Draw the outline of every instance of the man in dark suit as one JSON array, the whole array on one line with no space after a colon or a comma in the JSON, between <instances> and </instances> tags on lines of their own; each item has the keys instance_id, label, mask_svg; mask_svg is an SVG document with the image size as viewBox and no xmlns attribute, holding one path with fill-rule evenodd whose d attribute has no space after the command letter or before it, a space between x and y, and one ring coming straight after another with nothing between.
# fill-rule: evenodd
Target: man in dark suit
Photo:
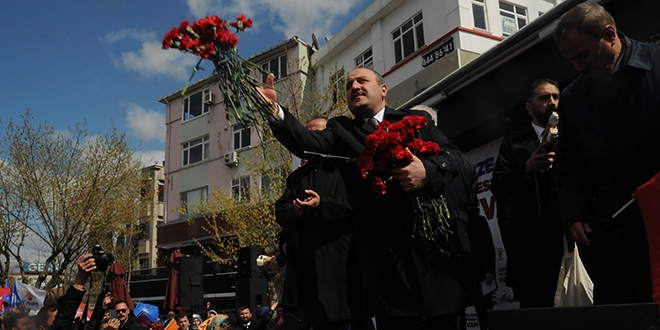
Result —
<instances>
[{"instance_id":1,"label":"man in dark suit","mask_svg":"<svg viewBox=\"0 0 660 330\"><path fill-rule=\"evenodd\" d=\"M512 134L506 136L501 145L490 187L497 200L498 220L507 256L507 285L513 288L515 297L520 301L520 308L553 307L559 273L563 256L563 229L559 214L557 189L553 179L553 169L549 168L554 160L555 153L541 139L553 111L557 111L560 92L556 82L546 79L536 80L530 87L525 107L532 120L531 124L525 125Z\"/></svg>"},{"instance_id":2,"label":"man in dark suit","mask_svg":"<svg viewBox=\"0 0 660 330\"><path fill-rule=\"evenodd\" d=\"M351 207L345 185L338 168L333 160L312 160L306 162L287 178L287 186L283 195L276 203L277 222L281 225L283 233L288 233L287 248L287 256L288 260L282 302L288 310L292 306L303 323L317 330L373 329L371 318L359 315L359 286L355 286L359 276L355 251L351 246L353 229ZM307 122L307 129L320 131L326 128L327 118L318 116Z\"/></svg>"},{"instance_id":3,"label":"man in dark suit","mask_svg":"<svg viewBox=\"0 0 660 330\"><path fill-rule=\"evenodd\" d=\"M469 281L457 257L469 243L467 237L467 204L455 201L470 193L461 191L471 189L464 185L454 188L455 199L444 190L466 165L462 154L444 134L433 125L427 125L418 132L422 139L438 143L444 151L423 161L414 156L409 166L392 169L394 182L384 195L374 193L369 183L359 181L355 161L341 164L341 172L345 182L352 206L358 257L361 266L364 312L376 314L377 329L416 329L424 327L450 329L464 326L462 320L469 295L466 289ZM277 119L270 121L274 134L290 151L302 158L310 157L305 151L356 158L363 150L367 135L375 130L368 122L387 120L395 123L408 115L424 116L431 121L427 113L416 111L396 111L386 106L387 87L379 74L367 68L357 68L348 75L346 82L347 105L356 118L337 117L330 120L326 131L309 132L287 111L275 105ZM454 215L452 242L446 248L452 257L429 248L418 239L413 239L415 217L409 193L422 190L435 197L445 193ZM276 101L274 90L261 90L268 101Z\"/></svg>"},{"instance_id":4,"label":"man in dark suit","mask_svg":"<svg viewBox=\"0 0 660 330\"><path fill-rule=\"evenodd\" d=\"M562 219L570 237L578 243L581 259L594 284L594 304L609 304L651 302L652 296L647 236L639 208L634 204L620 211L630 200L633 192L660 171L660 145L658 137L660 130L660 46L643 43L628 38L618 31L613 17L600 5L586 2L574 7L563 15L555 30L555 40L563 56L572 62L580 75L561 92L562 106L556 164Z\"/></svg>"}]
</instances>

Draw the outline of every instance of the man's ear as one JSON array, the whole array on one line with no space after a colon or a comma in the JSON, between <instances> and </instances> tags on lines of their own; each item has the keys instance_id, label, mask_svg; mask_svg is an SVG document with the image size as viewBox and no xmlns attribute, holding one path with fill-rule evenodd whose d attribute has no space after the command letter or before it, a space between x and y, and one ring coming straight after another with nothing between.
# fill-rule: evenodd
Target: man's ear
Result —
<instances>
[{"instance_id":1,"label":"man's ear","mask_svg":"<svg viewBox=\"0 0 660 330\"><path fill-rule=\"evenodd\" d=\"M526 102L525 105L525 107L529 115L530 114L531 116L531 110L532 106L530 102Z\"/></svg>"},{"instance_id":2,"label":"man's ear","mask_svg":"<svg viewBox=\"0 0 660 330\"><path fill-rule=\"evenodd\" d=\"M609 24L604 27L603 32L602 38L606 41L611 43L615 41L617 37L617 33L616 29L613 25Z\"/></svg>"},{"instance_id":3,"label":"man's ear","mask_svg":"<svg viewBox=\"0 0 660 330\"><path fill-rule=\"evenodd\" d=\"M387 92L387 88L386 84L383 84L379 87L381 87L381 91L382 99L386 99Z\"/></svg>"}]
</instances>

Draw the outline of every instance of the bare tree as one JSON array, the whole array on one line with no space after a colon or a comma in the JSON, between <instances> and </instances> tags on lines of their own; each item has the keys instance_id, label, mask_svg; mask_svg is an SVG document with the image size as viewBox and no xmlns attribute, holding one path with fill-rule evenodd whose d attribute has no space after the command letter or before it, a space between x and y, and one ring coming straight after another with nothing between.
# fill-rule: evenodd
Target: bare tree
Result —
<instances>
[{"instance_id":1,"label":"bare tree","mask_svg":"<svg viewBox=\"0 0 660 330\"><path fill-rule=\"evenodd\" d=\"M114 251L118 237L127 237L133 234L142 202L141 191L140 164L132 158L134 151L115 128L110 134L90 136L79 124L65 132L56 132L51 125L39 123L35 128L32 124L33 117L28 110L22 117L22 124L15 124L11 119L6 128L5 142L0 148L0 155L4 160L0 165L0 190L4 199L0 209L6 221L14 222L23 226L47 245L44 271L39 274L37 285L48 289L66 283L64 275L82 254L89 252L93 243L104 242L106 251Z\"/></svg>"}]
</instances>

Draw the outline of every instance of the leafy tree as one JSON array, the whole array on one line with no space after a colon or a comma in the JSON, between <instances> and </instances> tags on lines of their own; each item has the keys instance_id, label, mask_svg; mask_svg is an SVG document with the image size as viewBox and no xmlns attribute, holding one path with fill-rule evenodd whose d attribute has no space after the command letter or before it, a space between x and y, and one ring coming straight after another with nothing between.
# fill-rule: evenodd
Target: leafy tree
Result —
<instances>
[{"instance_id":1,"label":"leafy tree","mask_svg":"<svg viewBox=\"0 0 660 330\"><path fill-rule=\"evenodd\" d=\"M53 127L45 123L39 123L36 127L32 125L33 118L29 110L21 116L22 123L15 123L11 119L6 127L5 143L0 146L0 156L3 160L0 164L0 211L3 215L3 222L15 223L18 229L27 229L28 233L44 243L47 247L44 271L39 274L37 285L49 289L69 282L67 275L75 274L75 264L80 256L90 252L93 244L101 243L106 252L116 253L119 262L131 265L119 248L126 244L121 239L135 235L136 224L143 201L141 190L140 164L132 158L134 151L114 127L110 134L91 136L78 124L64 132L56 132ZM22 269L22 260L17 258L18 265Z\"/></svg>"}]
</instances>

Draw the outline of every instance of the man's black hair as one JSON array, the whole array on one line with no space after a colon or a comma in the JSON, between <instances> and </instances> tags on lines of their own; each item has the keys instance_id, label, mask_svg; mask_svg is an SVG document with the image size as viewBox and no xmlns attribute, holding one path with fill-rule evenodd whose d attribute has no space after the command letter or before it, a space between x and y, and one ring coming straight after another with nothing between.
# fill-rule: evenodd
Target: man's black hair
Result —
<instances>
[{"instance_id":1,"label":"man's black hair","mask_svg":"<svg viewBox=\"0 0 660 330\"><path fill-rule=\"evenodd\" d=\"M547 78L543 78L541 79L535 80L528 88L527 93L527 97L526 102L530 102L531 103L533 101L534 93L537 87L547 84L549 84L553 85L559 89L559 86L557 82L553 80Z\"/></svg>"},{"instance_id":2,"label":"man's black hair","mask_svg":"<svg viewBox=\"0 0 660 330\"><path fill-rule=\"evenodd\" d=\"M56 312L59 308L59 304L57 303L52 303L41 308L35 316L34 321L36 327L41 326L47 330L48 326L47 322L51 312Z\"/></svg>"}]
</instances>

